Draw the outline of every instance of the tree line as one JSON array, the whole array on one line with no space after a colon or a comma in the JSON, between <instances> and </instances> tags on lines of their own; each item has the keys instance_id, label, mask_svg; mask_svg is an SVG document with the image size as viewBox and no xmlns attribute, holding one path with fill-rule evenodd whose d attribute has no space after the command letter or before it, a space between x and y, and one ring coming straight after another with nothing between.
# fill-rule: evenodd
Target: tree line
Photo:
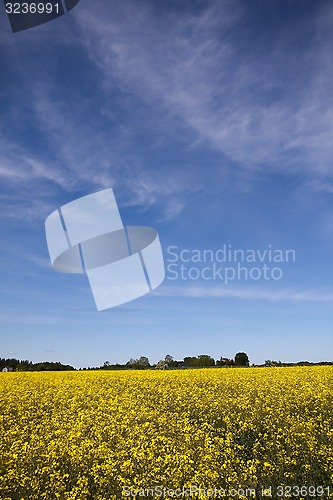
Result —
<instances>
[{"instance_id":1,"label":"tree line","mask_svg":"<svg viewBox=\"0 0 333 500\"><path fill-rule=\"evenodd\" d=\"M215 361L210 355L189 356L180 361L174 360L171 355L166 355L164 359L155 364L150 364L148 357L142 356L136 360L132 358L125 364L112 364L106 360L103 365L98 367L93 367L83 368L83 370L95 370L106 369L110 370L115 369L119 370L126 369L136 369L140 370L147 369L166 369L203 367L220 366L249 366L249 359L246 353L237 353L234 359L224 358L222 357ZM59 362L46 362L33 363L28 360L20 360L13 358L0 358L0 371L57 371L76 370L70 365L65 365Z\"/></svg>"},{"instance_id":2,"label":"tree line","mask_svg":"<svg viewBox=\"0 0 333 500\"><path fill-rule=\"evenodd\" d=\"M84 368L81 370L123 370L172 369L200 368L217 367L247 367L251 364L248 355L244 352L238 352L234 358L221 357L216 360L209 355L203 354L196 356L187 356L182 360L175 360L171 355L167 355L155 364L150 363L148 357L142 356L137 359L132 358L125 364L112 364L106 360L102 366ZM46 361L37 363L33 363L28 360L21 360L14 358L0 358L0 371L71 371L76 369L73 366L56 362L52 362ZM333 365L333 362L324 361L322 362L314 362L302 361L295 363L288 363L272 360L266 360L264 364L260 365L253 365L251 366L266 367L322 365Z\"/></svg>"},{"instance_id":3,"label":"tree line","mask_svg":"<svg viewBox=\"0 0 333 500\"><path fill-rule=\"evenodd\" d=\"M190 356L184 357L182 361L174 360L172 356L168 354L165 358L160 360L155 364L151 365L147 357L143 356L137 359L132 358L124 365L115 364L115 365L109 363L109 361L105 361L104 365L95 369L151 369L149 368L162 369L189 368L199 368L217 366L249 366L249 359L247 354L243 352L240 352L235 355L234 359L223 357L217 360L206 354L202 354L197 356Z\"/></svg>"},{"instance_id":4,"label":"tree line","mask_svg":"<svg viewBox=\"0 0 333 500\"><path fill-rule=\"evenodd\" d=\"M0 358L0 371L6 370L11 371L62 371L75 370L73 366L69 365L65 365L59 362L54 362L44 361L46 362L33 363L28 360L21 360L14 358Z\"/></svg>"}]
</instances>

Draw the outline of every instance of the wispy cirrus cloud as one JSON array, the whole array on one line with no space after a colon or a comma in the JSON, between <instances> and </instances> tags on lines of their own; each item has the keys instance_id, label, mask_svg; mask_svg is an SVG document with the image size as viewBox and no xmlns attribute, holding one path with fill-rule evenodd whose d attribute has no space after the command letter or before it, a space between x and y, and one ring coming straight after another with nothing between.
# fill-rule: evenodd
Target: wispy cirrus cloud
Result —
<instances>
[{"instance_id":1,"label":"wispy cirrus cloud","mask_svg":"<svg viewBox=\"0 0 333 500\"><path fill-rule=\"evenodd\" d=\"M306 187L318 191L327 190L331 169L333 122L330 53L332 44L328 19L332 18L333 7L327 6L312 19L284 25L269 38L264 32L255 38L256 23L243 2L210 0L192 9L186 8L186 1L181 9L156 9L153 2L109 2L98 5L86 3L76 12L77 32L72 34L68 28L63 28L64 41L55 42L60 53L72 45L82 59L80 70L87 79L76 94L74 84L65 91L59 92L59 82L63 75L53 63L49 76L45 69L39 77L38 66L33 77L34 81L22 84L24 102L21 127L27 121L26 129L39 138L41 147L15 143L4 135L0 169L0 177L15 186L30 185L37 180L53 185L67 193L88 192L109 187L114 187L124 206L155 207L158 221L167 221L177 216L186 207L189 195L196 192L198 185L207 190L216 183L230 185L221 172L230 166L242 173L244 184L249 187L249 176L277 171L287 173L294 171L304 174ZM205 161L194 164L166 158L161 166L161 157L174 147L175 140L183 144L183 148L192 151L209 148L221 155L218 168L209 167L209 177ZM24 37L24 43L36 49L39 37L36 30L34 38ZM8 114L8 120L18 120L13 108ZM27 66L22 62L21 75L28 73ZM308 42L298 41L308 33ZM154 149L164 153L153 156Z\"/></svg>"},{"instance_id":2,"label":"wispy cirrus cloud","mask_svg":"<svg viewBox=\"0 0 333 500\"><path fill-rule=\"evenodd\" d=\"M191 189L183 173L172 167L166 174L160 169L155 169L153 164L148 165L134 152L132 132L120 127L113 131L108 119L99 121L99 110L89 118L84 105L74 112L67 109L68 105L67 100L59 98L54 83L47 81L42 83L37 81L35 88L31 92L27 92L26 105L31 111L31 124L40 143L40 147L34 148L28 143L15 143L3 134L1 138L2 148L0 156L0 177L13 188L31 186L35 181L47 183L69 193L95 190L113 187L121 200L123 206L141 206L147 208L154 206L159 214L158 219L166 221L178 214L185 205L182 195ZM44 216L43 208L44 204L40 198L32 200L29 192L29 199L32 204L41 203L41 210ZM14 211L10 208L11 216L22 216L22 212Z\"/></svg>"},{"instance_id":3,"label":"wispy cirrus cloud","mask_svg":"<svg viewBox=\"0 0 333 500\"><path fill-rule=\"evenodd\" d=\"M329 289L314 289L304 290L288 288L286 289L274 290L266 288L230 287L209 286L194 285L188 286L173 286L163 287L154 292L155 295L159 295L169 297L208 298L206 299L219 298L233 299L254 300L262 300L274 302L283 301L306 302L333 302L333 291Z\"/></svg>"},{"instance_id":4,"label":"wispy cirrus cloud","mask_svg":"<svg viewBox=\"0 0 333 500\"><path fill-rule=\"evenodd\" d=\"M280 32L276 32L259 46L260 38L254 42L255 20L242 2L207 2L200 11L190 14L186 9L164 15L158 14L151 3L129 2L123 8L115 5L82 9L80 21L85 33L85 44L92 59L104 74L106 89L118 84L154 108L162 124L171 123L193 130L192 142L208 144L242 166L255 169L261 168L287 171L291 168L304 173L328 176L331 172L333 120L330 52L332 36L326 19L333 16L333 8L327 6L312 19L306 21L301 17L296 23L286 24ZM308 35L309 41L304 43L304 33ZM234 29L243 35L236 38Z\"/></svg>"}]
</instances>

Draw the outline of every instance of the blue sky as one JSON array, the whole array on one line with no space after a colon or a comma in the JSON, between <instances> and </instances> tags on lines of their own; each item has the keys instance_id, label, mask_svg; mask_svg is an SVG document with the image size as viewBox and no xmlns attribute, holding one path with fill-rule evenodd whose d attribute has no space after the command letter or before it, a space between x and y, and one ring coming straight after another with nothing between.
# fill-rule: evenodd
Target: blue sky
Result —
<instances>
[{"instance_id":1,"label":"blue sky","mask_svg":"<svg viewBox=\"0 0 333 500\"><path fill-rule=\"evenodd\" d=\"M79 367L100 365L106 360L123 363L144 354L154 363L169 353L177 359L197 354L232 357L239 351L247 351L251 362L260 363L267 359L320 361L333 359L332 324L333 169L333 66L332 1L284 0L257 1L251 0L81 1L71 13L34 29L12 34L1 5L0 36L0 110L0 220L1 224L0 357L58 361ZM217 250L229 245L235 249L262 251L269 248L295 251L295 262L265 264L281 268L281 279L235 279L226 284L218 279L170 279L170 272L156 292L109 311L97 312L86 277L56 273L50 265L43 226L47 216L58 207L77 198L112 186L125 224L154 226L158 231L167 265L170 245L182 250ZM262 263L246 264L247 268L262 267Z\"/></svg>"}]
</instances>

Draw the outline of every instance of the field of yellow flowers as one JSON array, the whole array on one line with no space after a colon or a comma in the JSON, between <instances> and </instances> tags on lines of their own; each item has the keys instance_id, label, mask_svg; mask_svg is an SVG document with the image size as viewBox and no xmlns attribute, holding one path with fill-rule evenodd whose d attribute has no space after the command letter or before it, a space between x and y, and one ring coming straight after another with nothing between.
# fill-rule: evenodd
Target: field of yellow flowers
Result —
<instances>
[{"instance_id":1,"label":"field of yellow flowers","mask_svg":"<svg viewBox=\"0 0 333 500\"><path fill-rule=\"evenodd\" d=\"M0 373L1 403L0 498L8 500L97 500L131 498L268 498L327 498L333 495L333 366L320 367L306 367L207 369L163 371L89 371L49 373Z\"/></svg>"}]
</instances>

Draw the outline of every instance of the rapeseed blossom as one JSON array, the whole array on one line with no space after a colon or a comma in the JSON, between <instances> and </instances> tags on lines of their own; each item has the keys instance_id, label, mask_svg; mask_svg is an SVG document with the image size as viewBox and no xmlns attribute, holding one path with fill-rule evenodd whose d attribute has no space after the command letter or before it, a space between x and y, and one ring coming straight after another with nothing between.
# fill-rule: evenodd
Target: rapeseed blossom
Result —
<instances>
[{"instance_id":1,"label":"rapeseed blossom","mask_svg":"<svg viewBox=\"0 0 333 500\"><path fill-rule=\"evenodd\" d=\"M141 498L140 491L165 488L165 499L175 498L170 492L192 488L192 498L206 498L205 492L220 488L255 491L287 485L323 486L330 489L315 498L325 498L333 492L333 366L316 367L205 369L158 371L89 371L49 373L0 373L1 403L1 424L0 499L7 500L117 500L125 498L129 491L134 492L130 498ZM303 489L302 498L314 498ZM250 498L244 494L236 498Z\"/></svg>"}]
</instances>

